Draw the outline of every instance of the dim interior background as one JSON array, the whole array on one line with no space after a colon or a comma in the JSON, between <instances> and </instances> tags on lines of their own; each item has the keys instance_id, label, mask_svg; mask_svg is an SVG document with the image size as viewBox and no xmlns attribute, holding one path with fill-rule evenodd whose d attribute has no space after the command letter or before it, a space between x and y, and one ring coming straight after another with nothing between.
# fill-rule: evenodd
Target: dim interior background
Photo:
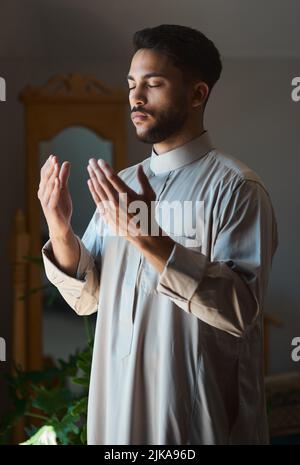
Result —
<instances>
[{"instance_id":1,"label":"dim interior background","mask_svg":"<svg viewBox=\"0 0 300 465\"><path fill-rule=\"evenodd\" d=\"M11 310L12 295L11 266L8 249L13 217L17 208L25 208L25 143L24 110L17 96L26 85L41 85L55 74L74 73L91 74L110 86L122 87L127 91L126 76L130 66L132 35L136 30L165 23L176 23L200 29L212 39L221 52L223 63L223 72L210 97L206 111L205 124L217 146L248 164L262 177L271 195L279 226L279 246L273 263L265 309L283 321L282 327L272 327L270 334L270 374L299 371L300 362L293 361L291 355L293 338L300 335L300 285L300 246L299 242L300 210L299 180L300 164L299 158L300 104L291 100L291 79L300 75L300 34L299 29L300 3L292 0L245 1L191 0L180 1L164 0L99 1L61 0L2 0L0 7L0 76L5 77L7 88L6 102L0 102L0 134L1 168L0 172L1 226L0 230L1 284L0 336L6 338L8 362L0 362L0 370L8 370L10 359ZM46 354L63 357L85 344L84 325L71 309L52 311L45 309L44 320L45 326L44 349ZM128 110L127 127L127 161L130 166L149 156L151 147L137 141ZM73 189L79 195L87 195L87 179L86 162L92 153L84 153L82 165L75 166L83 180ZM105 152L109 160L109 141L95 141L90 146L91 151L97 151L101 158ZM3 383L0 388L0 413L5 408L7 391ZM55 150L56 140L52 146L41 144L41 162L49 150ZM81 236L84 223L88 223L88 214L80 219L76 232ZM74 162L79 147L74 147Z\"/></svg>"}]
</instances>

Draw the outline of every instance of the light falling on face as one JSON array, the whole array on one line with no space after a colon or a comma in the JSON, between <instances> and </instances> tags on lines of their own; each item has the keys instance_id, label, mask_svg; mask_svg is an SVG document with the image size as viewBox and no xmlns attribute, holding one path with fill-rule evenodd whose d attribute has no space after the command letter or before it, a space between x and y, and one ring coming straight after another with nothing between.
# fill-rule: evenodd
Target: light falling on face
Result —
<instances>
[{"instance_id":1,"label":"light falling on face","mask_svg":"<svg viewBox=\"0 0 300 465\"><path fill-rule=\"evenodd\" d=\"M129 73L127 77L129 88L129 99L131 110L131 118L135 116L135 112L143 113L143 117L133 119L133 124L135 125L137 138L143 142L152 144L161 142L179 132L187 121L188 113L188 102L187 91L183 82L183 78L181 70L173 65L168 57L162 54L149 49L139 49L133 57Z\"/></svg>"}]
</instances>

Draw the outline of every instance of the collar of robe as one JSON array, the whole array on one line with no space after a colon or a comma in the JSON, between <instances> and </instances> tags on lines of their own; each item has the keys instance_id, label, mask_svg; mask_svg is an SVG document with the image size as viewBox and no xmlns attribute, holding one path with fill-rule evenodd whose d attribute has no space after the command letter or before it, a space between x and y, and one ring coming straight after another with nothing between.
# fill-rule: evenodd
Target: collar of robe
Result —
<instances>
[{"instance_id":1,"label":"collar of robe","mask_svg":"<svg viewBox=\"0 0 300 465\"><path fill-rule=\"evenodd\" d=\"M150 160L150 168L154 174L158 174L172 171L182 167L202 157L212 150L213 146L208 132L204 131L201 135L194 138L185 144L174 149L159 155L155 151L153 146Z\"/></svg>"}]
</instances>

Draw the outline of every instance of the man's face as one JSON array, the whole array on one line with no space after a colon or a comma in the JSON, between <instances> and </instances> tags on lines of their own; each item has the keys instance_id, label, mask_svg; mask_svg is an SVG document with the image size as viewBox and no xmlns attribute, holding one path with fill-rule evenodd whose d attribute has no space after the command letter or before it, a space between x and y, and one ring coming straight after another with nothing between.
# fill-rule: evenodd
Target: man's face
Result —
<instances>
[{"instance_id":1,"label":"man's face","mask_svg":"<svg viewBox=\"0 0 300 465\"><path fill-rule=\"evenodd\" d=\"M144 142L154 144L165 140L180 131L187 120L188 114L188 95L186 86L184 85L182 72L179 68L175 67L167 56L149 49L140 49L134 54L131 64L130 70L128 75L129 95L129 99L131 110L131 117L134 118L135 112L142 113L143 117L133 119L138 139Z\"/></svg>"}]
</instances>

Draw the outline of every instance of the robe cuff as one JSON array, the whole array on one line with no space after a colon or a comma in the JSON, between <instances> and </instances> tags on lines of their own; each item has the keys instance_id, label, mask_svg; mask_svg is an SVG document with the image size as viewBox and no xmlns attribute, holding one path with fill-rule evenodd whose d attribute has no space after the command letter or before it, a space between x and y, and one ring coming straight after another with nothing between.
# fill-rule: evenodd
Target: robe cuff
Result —
<instances>
[{"instance_id":1,"label":"robe cuff","mask_svg":"<svg viewBox=\"0 0 300 465\"><path fill-rule=\"evenodd\" d=\"M170 255L160 276L156 290L160 293L180 302L180 307L184 309L187 313L191 313L190 303L195 292L203 277L204 271L207 261L207 257L197 250L192 250L178 243L176 243L173 248Z\"/></svg>"},{"instance_id":2,"label":"robe cuff","mask_svg":"<svg viewBox=\"0 0 300 465\"><path fill-rule=\"evenodd\" d=\"M62 280L71 279L77 281L84 281L87 272L93 265L93 260L90 254L80 239L76 234L75 236L79 245L80 251L80 255L79 262L77 268L75 277L72 277L60 269L55 263L53 257L53 253L52 244L50 239L46 242L42 249L42 257L44 262L45 270L47 276L50 281L54 284L58 284L62 282Z\"/></svg>"},{"instance_id":3,"label":"robe cuff","mask_svg":"<svg viewBox=\"0 0 300 465\"><path fill-rule=\"evenodd\" d=\"M93 268L94 264L94 260L91 254L86 248L80 238L76 235L75 235L78 241L80 249L80 256L78 265L76 273L76 279L82 280L85 278L87 271Z\"/></svg>"}]
</instances>

